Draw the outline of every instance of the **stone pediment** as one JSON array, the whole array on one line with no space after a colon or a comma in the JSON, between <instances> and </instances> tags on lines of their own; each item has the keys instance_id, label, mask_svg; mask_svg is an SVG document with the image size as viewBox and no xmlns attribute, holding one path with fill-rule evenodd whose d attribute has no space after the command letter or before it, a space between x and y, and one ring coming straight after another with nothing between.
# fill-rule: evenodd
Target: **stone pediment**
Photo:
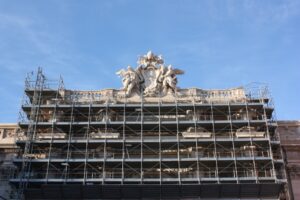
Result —
<instances>
[{"instance_id":1,"label":"stone pediment","mask_svg":"<svg viewBox=\"0 0 300 200\"><path fill-rule=\"evenodd\" d=\"M241 87L231 89L219 90L206 90L198 88L193 88L179 89L177 86L177 76L185 73L179 69L174 69L171 65L165 66L164 61L161 55L156 55L149 51L146 55L140 56L135 69L128 65L126 70L122 69L115 73L121 77L123 86L120 90L116 89L105 89L97 91L78 91L66 90L62 96L67 96L71 98L66 101L74 101L74 99L79 102L96 102L103 103L107 102L114 103L138 103L142 102L149 103L156 103L160 102L164 103L185 102L205 103L210 102L243 102L246 98L245 89Z\"/></svg>"}]
</instances>

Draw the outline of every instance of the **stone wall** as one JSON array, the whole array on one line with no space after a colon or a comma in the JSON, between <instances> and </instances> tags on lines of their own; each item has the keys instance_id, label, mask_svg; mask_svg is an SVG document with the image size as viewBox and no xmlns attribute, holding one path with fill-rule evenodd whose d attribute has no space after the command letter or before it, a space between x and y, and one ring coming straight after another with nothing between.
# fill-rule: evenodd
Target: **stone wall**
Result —
<instances>
[{"instance_id":1,"label":"stone wall","mask_svg":"<svg viewBox=\"0 0 300 200\"><path fill-rule=\"evenodd\" d=\"M286 167L288 182L288 188L290 195L290 199L300 200L300 189L299 191L300 185L300 121L279 121L277 131L279 134L282 148L285 159Z\"/></svg>"},{"instance_id":2,"label":"stone wall","mask_svg":"<svg viewBox=\"0 0 300 200\"><path fill-rule=\"evenodd\" d=\"M9 178L14 174L16 169L14 165L13 164L13 157L15 157L18 151L17 147L15 143L15 138L20 129L19 129L17 124L0 124L0 197L4 199L13 199L15 195L15 191L13 187L9 184Z\"/></svg>"}]
</instances>

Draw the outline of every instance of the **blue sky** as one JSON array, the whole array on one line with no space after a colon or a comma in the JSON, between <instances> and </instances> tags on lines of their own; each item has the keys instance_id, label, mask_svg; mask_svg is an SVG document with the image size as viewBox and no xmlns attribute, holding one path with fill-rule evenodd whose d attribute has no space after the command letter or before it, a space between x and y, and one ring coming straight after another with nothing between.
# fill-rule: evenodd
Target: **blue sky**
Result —
<instances>
[{"instance_id":1,"label":"blue sky","mask_svg":"<svg viewBox=\"0 0 300 200\"><path fill-rule=\"evenodd\" d=\"M25 75L41 66L48 77L55 79L62 75L67 89L88 89L117 88L121 87L120 79L115 75L116 71L129 65L135 66L138 55L144 55L149 49L155 53L163 55L166 63L183 70L187 73L179 78L179 87L197 87L206 89L215 88L229 88L247 84L253 82L262 82L268 84L274 98L278 119L292 120L300 119L300 86L299 82L300 74L300 0L259 0L255 1L241 0L232 1L172 0L126 0L78 1L74 0L30 1L0 0L0 118L0 122L16 122L23 94Z\"/></svg>"}]
</instances>

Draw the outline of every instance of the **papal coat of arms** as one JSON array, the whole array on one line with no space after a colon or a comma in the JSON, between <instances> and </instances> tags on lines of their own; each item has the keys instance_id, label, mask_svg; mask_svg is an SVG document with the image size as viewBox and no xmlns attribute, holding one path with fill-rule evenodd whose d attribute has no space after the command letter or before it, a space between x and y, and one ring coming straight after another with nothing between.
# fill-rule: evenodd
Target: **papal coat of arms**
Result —
<instances>
[{"instance_id":1,"label":"papal coat of arms","mask_svg":"<svg viewBox=\"0 0 300 200\"><path fill-rule=\"evenodd\" d=\"M176 75L183 74L184 72L178 69L174 69L171 65L165 66L164 61L161 55L157 56L150 51L145 55L140 57L138 61L138 65L135 70L130 66L127 67L127 70L122 69L116 73L118 75L122 77L123 89L128 97L129 96L134 93L141 94L145 96L150 96L165 95L169 93L176 93L177 85L177 79Z\"/></svg>"}]
</instances>

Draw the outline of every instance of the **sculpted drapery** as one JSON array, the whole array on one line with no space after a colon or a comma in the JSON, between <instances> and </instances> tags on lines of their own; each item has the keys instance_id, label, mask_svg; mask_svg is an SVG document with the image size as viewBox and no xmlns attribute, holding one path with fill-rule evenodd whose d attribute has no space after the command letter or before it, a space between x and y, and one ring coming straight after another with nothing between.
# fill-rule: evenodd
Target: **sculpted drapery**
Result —
<instances>
[{"instance_id":1,"label":"sculpted drapery","mask_svg":"<svg viewBox=\"0 0 300 200\"><path fill-rule=\"evenodd\" d=\"M138 61L138 65L134 71L132 67L128 66L127 70L121 69L116 74L122 77L123 89L128 97L134 93L141 94L145 96L154 96L161 95L163 96L172 93L172 94L176 93L177 85L177 75L185 73L183 71L178 69L174 69L171 65L165 66L164 61L161 55L157 56L150 51L145 55L140 57Z\"/></svg>"}]
</instances>

